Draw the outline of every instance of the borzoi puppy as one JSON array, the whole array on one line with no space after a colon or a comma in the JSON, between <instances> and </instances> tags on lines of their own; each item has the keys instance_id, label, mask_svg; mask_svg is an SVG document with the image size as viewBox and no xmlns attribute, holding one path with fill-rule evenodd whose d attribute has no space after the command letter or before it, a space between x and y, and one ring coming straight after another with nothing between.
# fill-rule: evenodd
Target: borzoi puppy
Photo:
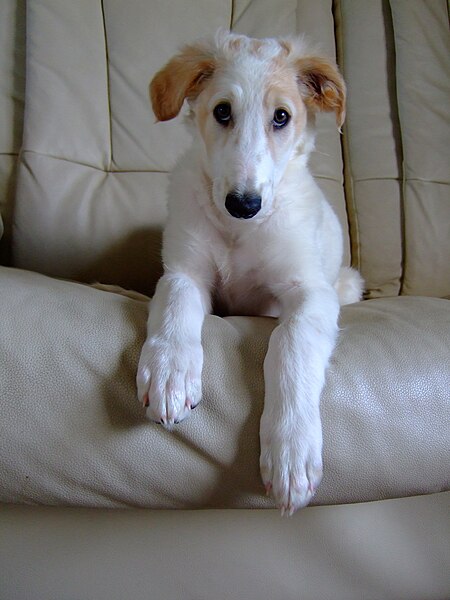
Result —
<instances>
[{"instance_id":1,"label":"borzoi puppy","mask_svg":"<svg viewBox=\"0 0 450 600\"><path fill-rule=\"evenodd\" d=\"M148 409L149 418L169 427L185 418L201 399L202 350L201 332L204 315L215 309L219 314L275 316L280 320L272 334L264 364L265 400L260 426L260 465L263 482L281 509L289 514L310 501L322 477L322 435L319 403L328 362L336 341L339 305L360 300L362 283L357 272L341 267L343 247L340 223L308 170L308 157L314 145L314 118L316 111L334 111L339 128L345 116L345 84L334 63L308 52L303 40L254 39L221 31L213 39L187 46L156 74L150 85L152 107L159 122L175 118L187 98L194 132L193 146L174 169L169 195L169 214L163 242L164 274L157 285L148 320L148 336L142 350L137 377L139 399Z\"/></svg>"}]
</instances>

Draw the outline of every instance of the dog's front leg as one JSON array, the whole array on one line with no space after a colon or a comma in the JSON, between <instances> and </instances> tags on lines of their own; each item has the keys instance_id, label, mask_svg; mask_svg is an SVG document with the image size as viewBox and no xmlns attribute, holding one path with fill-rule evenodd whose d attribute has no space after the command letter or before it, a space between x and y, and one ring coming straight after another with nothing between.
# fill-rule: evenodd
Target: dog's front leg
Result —
<instances>
[{"instance_id":1,"label":"dog's front leg","mask_svg":"<svg viewBox=\"0 0 450 600\"><path fill-rule=\"evenodd\" d=\"M282 312L279 324L273 332L264 365L266 391L264 408L260 426L261 455L260 459L261 473L267 491L271 493L283 512L290 514L309 503L322 477L322 432L319 405L327 364L335 344L339 306L336 293L331 286L324 285L308 289L292 289L281 297Z\"/></svg>"},{"instance_id":2,"label":"dog's front leg","mask_svg":"<svg viewBox=\"0 0 450 600\"><path fill-rule=\"evenodd\" d=\"M154 297L151 301L146 340L142 349L137 375L138 395L140 401L147 407L149 417L153 420L169 427L185 418L201 399L201 376L203 360L203 352L201 344L201 331L205 313L209 310L207 293L190 277L184 274L165 274L158 283Z\"/></svg>"}]
</instances>

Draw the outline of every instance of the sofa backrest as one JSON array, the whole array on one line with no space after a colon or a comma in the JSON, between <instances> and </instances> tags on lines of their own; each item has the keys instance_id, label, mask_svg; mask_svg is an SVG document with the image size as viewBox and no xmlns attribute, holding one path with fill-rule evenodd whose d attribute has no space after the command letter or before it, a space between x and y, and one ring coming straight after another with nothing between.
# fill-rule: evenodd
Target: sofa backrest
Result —
<instances>
[{"instance_id":1,"label":"sofa backrest","mask_svg":"<svg viewBox=\"0 0 450 600\"><path fill-rule=\"evenodd\" d=\"M445 296L450 294L450 86L450 40L448 24L448 7L445 0L342 0L336 3L337 37L341 64L349 89L345 142L346 148L346 194L353 235L353 258L367 281L370 297L399 294Z\"/></svg>"},{"instance_id":2,"label":"sofa backrest","mask_svg":"<svg viewBox=\"0 0 450 600\"><path fill-rule=\"evenodd\" d=\"M224 26L257 37L307 33L331 57L336 51L349 88L348 114L343 147L332 116L324 114L318 121L317 150L311 160L312 171L338 213L345 233L346 261L350 261L350 249L366 280L369 297L405 294L450 295L450 271L448 221L448 160L445 145L445 84L448 67L445 0L339 0L229 0L182 0L137 2L76 0L29 0L27 7L27 56L26 111L14 209L12 249L14 265L58 276L117 284L151 293L161 272L160 255L161 232L165 218L167 179L178 155L190 144L181 118L165 123L155 123L149 104L147 86L151 77L181 45Z\"/></svg>"}]
</instances>

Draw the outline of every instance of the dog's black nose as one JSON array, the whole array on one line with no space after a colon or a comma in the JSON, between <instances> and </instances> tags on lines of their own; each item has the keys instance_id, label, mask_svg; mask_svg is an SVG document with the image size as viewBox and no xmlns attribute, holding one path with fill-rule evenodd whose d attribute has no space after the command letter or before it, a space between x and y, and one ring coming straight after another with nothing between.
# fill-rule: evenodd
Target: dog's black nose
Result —
<instances>
[{"instance_id":1,"label":"dog's black nose","mask_svg":"<svg viewBox=\"0 0 450 600\"><path fill-rule=\"evenodd\" d=\"M261 197L253 193L241 193L234 191L226 195L225 207L233 217L245 219L249 219L255 216L261 208Z\"/></svg>"}]
</instances>

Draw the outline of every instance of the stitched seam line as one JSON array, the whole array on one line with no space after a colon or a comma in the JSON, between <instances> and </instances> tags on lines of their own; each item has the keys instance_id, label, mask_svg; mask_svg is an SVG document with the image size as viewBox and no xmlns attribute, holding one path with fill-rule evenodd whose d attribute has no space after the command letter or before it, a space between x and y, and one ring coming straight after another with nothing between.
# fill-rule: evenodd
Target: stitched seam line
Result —
<instances>
[{"instance_id":1,"label":"stitched seam line","mask_svg":"<svg viewBox=\"0 0 450 600\"><path fill-rule=\"evenodd\" d=\"M104 4L104 0L100 0L102 16L104 36L105 56L106 81L107 93L108 110L109 130L109 159L108 172L112 172L111 170L113 159L113 151L112 128L111 94L110 84L109 61L108 42L107 38L106 21Z\"/></svg>"},{"instance_id":2,"label":"stitched seam line","mask_svg":"<svg viewBox=\"0 0 450 600\"><path fill-rule=\"evenodd\" d=\"M332 177L324 176L313 174L314 179L329 181L342 185L342 183L341 179L334 178Z\"/></svg>"},{"instance_id":3,"label":"stitched seam line","mask_svg":"<svg viewBox=\"0 0 450 600\"><path fill-rule=\"evenodd\" d=\"M168 174L168 171L159 170L143 169L126 169L122 170L104 169L100 167L87 163L53 155L32 150L23 150L21 153L21 157L25 156L26 154L30 154L44 157L49 159L61 161L95 170L99 172L107 174L110 173L147 173Z\"/></svg>"},{"instance_id":4,"label":"stitched seam line","mask_svg":"<svg viewBox=\"0 0 450 600\"><path fill-rule=\"evenodd\" d=\"M393 47L394 55L393 60L395 71L395 97L400 139L399 142L401 146L401 165L400 188L401 197L400 198L401 232L401 247L402 251L401 260L401 270L400 279L399 296L403 295L407 266L406 222L406 187L407 183L406 176L406 169L407 159L405 155L405 151L403 125L401 102L398 86L398 82L399 62L397 50L398 42L398 33L396 16L393 10L391 0L389 0L387 7L389 14L391 23L393 39Z\"/></svg>"},{"instance_id":5,"label":"stitched seam line","mask_svg":"<svg viewBox=\"0 0 450 600\"><path fill-rule=\"evenodd\" d=\"M444 185L450 185L450 181L445 181L435 180L420 178L415 178L405 177L405 184L407 184L410 182L415 182L426 183Z\"/></svg>"},{"instance_id":6,"label":"stitched seam line","mask_svg":"<svg viewBox=\"0 0 450 600\"><path fill-rule=\"evenodd\" d=\"M398 182L403 181L403 178L407 182L416 182L436 184L443 185L450 185L450 181L444 181L428 179L420 178L407 178L400 177L377 177L359 178L352 180L356 183L370 181L393 181Z\"/></svg>"}]
</instances>

